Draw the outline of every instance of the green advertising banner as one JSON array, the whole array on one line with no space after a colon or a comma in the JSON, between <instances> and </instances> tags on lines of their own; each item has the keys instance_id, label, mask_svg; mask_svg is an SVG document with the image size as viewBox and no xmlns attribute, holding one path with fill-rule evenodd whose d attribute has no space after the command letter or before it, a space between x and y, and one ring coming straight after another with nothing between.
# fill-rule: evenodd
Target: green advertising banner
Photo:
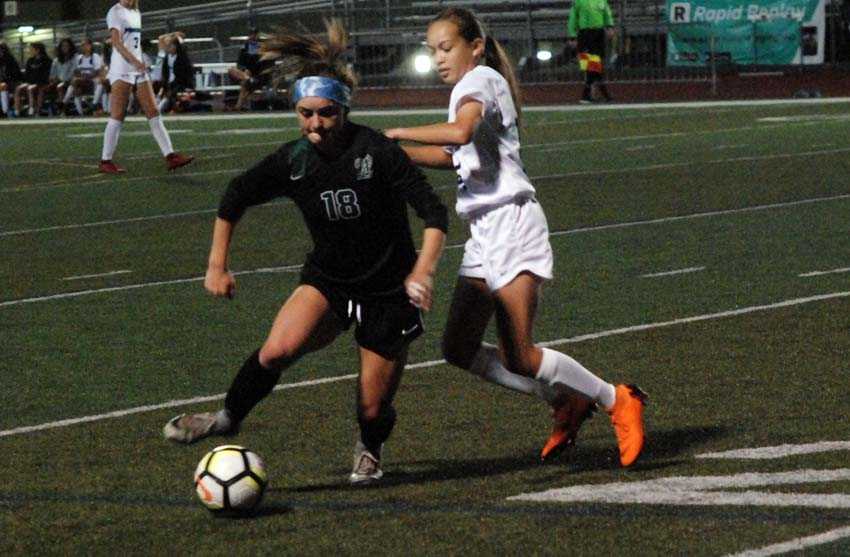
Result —
<instances>
[{"instance_id":1,"label":"green advertising banner","mask_svg":"<svg viewBox=\"0 0 850 557\"><path fill-rule=\"evenodd\" d=\"M667 0L668 27L667 54L667 65L684 66L705 66L713 58L717 61L746 65L823 64L824 26L824 0L752 0L748 2L736 2L732 0Z\"/></svg>"}]
</instances>

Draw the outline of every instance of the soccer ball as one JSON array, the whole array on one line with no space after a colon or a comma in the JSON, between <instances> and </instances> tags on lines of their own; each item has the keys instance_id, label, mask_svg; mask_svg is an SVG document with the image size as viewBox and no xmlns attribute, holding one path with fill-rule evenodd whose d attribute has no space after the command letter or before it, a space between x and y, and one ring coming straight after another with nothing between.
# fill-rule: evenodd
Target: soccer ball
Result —
<instances>
[{"instance_id":1,"label":"soccer ball","mask_svg":"<svg viewBox=\"0 0 850 557\"><path fill-rule=\"evenodd\" d=\"M268 483L265 465L260 457L244 447L235 445L223 445L215 448L203 457L196 468L194 479L196 493L202 505L215 514L228 515L248 514L259 505Z\"/></svg>"}]
</instances>

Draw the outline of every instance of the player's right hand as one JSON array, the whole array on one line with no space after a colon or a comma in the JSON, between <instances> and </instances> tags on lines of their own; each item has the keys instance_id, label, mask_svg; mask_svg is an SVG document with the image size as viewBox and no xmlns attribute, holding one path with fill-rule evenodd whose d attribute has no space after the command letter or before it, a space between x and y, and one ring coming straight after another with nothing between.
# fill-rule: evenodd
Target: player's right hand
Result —
<instances>
[{"instance_id":1,"label":"player's right hand","mask_svg":"<svg viewBox=\"0 0 850 557\"><path fill-rule=\"evenodd\" d=\"M236 283L235 278L230 272L225 269L216 269L208 268L205 277L204 286L207 291L214 296L219 297L226 297L231 300L235 296Z\"/></svg>"}]
</instances>

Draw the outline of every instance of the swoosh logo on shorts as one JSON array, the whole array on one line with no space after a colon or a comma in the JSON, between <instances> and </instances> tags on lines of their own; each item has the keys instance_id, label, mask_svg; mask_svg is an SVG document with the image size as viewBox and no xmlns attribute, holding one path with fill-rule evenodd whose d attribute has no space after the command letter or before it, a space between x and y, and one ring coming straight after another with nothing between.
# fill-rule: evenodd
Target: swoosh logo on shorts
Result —
<instances>
[{"instance_id":1,"label":"swoosh logo on shorts","mask_svg":"<svg viewBox=\"0 0 850 557\"><path fill-rule=\"evenodd\" d=\"M415 324L415 325L408 329L402 329L402 336L406 336L413 332L417 329L419 328L419 324Z\"/></svg>"}]
</instances>

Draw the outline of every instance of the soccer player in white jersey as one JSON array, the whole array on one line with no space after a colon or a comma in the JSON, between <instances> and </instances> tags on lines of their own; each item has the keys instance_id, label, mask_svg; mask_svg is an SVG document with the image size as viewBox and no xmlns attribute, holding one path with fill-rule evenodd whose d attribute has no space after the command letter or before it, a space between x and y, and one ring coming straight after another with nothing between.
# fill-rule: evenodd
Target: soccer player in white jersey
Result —
<instances>
[{"instance_id":1,"label":"soccer player in white jersey","mask_svg":"<svg viewBox=\"0 0 850 557\"><path fill-rule=\"evenodd\" d=\"M85 38L81 43L81 51L76 55L75 74L70 87L68 88L64 102L69 102L72 97L77 112L81 117L84 113L82 103L82 96L94 92L94 104L99 100L103 92L103 85L100 75L103 64L102 56L94 51L93 41L89 38Z\"/></svg>"},{"instance_id":2,"label":"soccer player in white jersey","mask_svg":"<svg viewBox=\"0 0 850 557\"><path fill-rule=\"evenodd\" d=\"M109 10L106 18L113 49L109 66L108 78L111 85L110 117L105 128L102 155L99 167L100 172L110 174L118 174L126 171L111 160L116 149L130 94L134 90L139 103L149 122L151 131L165 159L168 170L173 170L190 163L193 158L174 151L169 135L162 123L150 82L147 68L142 58L141 39L141 15L137 0L121 0Z\"/></svg>"},{"instance_id":3,"label":"soccer player in white jersey","mask_svg":"<svg viewBox=\"0 0 850 557\"><path fill-rule=\"evenodd\" d=\"M386 130L387 137L423 144L404 148L413 161L424 166L457 169L459 180L456 209L460 217L469 222L470 237L466 245L443 338L443 352L447 361L502 386L540 397L553 407L553 430L541 452L543 460L573 444L580 425L598 403L610 415L618 442L622 466L632 465L644 447L643 407L646 396L636 385L614 385L606 382L563 353L535 345L531 334L542 281L552 278L553 259L547 222L520 160L518 90L511 62L497 41L486 34L474 13L462 8L448 8L433 19L427 28L427 44L441 79L452 86L448 123ZM496 314L499 348L481 342L492 313Z\"/></svg>"}]
</instances>

